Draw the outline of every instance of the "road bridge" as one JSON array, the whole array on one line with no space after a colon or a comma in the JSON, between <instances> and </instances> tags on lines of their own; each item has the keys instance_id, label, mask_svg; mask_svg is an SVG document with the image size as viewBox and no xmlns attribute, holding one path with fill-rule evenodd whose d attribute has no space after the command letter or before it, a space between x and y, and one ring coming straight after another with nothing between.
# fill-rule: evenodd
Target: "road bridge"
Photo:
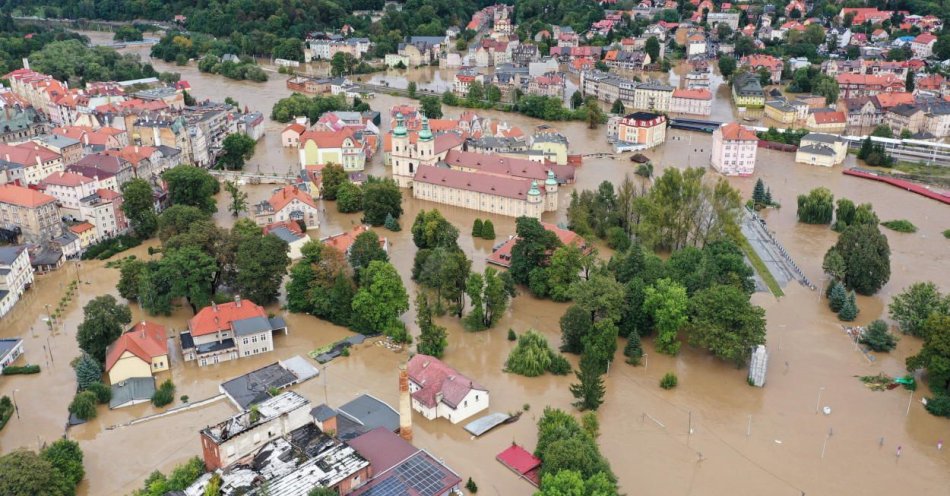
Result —
<instances>
[{"instance_id":1,"label":"road bridge","mask_svg":"<svg viewBox=\"0 0 950 496\"><path fill-rule=\"evenodd\" d=\"M210 174L221 182L230 181L240 184L290 184L296 181L299 176L294 173L267 173L243 171L209 170Z\"/></svg>"}]
</instances>

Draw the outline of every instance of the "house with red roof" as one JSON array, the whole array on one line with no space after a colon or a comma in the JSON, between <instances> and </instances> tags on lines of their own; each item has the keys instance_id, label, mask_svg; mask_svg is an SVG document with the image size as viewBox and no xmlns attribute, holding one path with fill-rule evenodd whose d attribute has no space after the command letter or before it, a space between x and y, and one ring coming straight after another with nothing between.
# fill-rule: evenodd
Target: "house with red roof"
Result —
<instances>
[{"instance_id":1,"label":"house with red roof","mask_svg":"<svg viewBox=\"0 0 950 496\"><path fill-rule=\"evenodd\" d=\"M269 199L255 205L255 221L260 227L277 222L288 221L303 221L308 229L319 228L319 210L311 194L303 189L298 185L290 185L276 190Z\"/></svg>"},{"instance_id":2,"label":"house with red roof","mask_svg":"<svg viewBox=\"0 0 950 496\"><path fill-rule=\"evenodd\" d=\"M363 142L357 139L353 130L349 128L344 128L339 131L315 130L306 131L300 135L299 154L299 159L301 167L309 165L335 163L343 166L346 171L350 172L363 171L367 155Z\"/></svg>"},{"instance_id":3,"label":"house with red roof","mask_svg":"<svg viewBox=\"0 0 950 496\"><path fill-rule=\"evenodd\" d=\"M2 184L0 188L0 225L20 227L21 232L20 241L30 243L41 243L58 237L63 234L63 227L56 198L38 191L13 184Z\"/></svg>"},{"instance_id":4,"label":"house with red roof","mask_svg":"<svg viewBox=\"0 0 950 496\"><path fill-rule=\"evenodd\" d=\"M130 378L152 378L155 373L168 370L169 366L166 328L156 323L147 321L141 321L124 333L107 348L105 368L111 384L115 385Z\"/></svg>"},{"instance_id":5,"label":"house with red roof","mask_svg":"<svg viewBox=\"0 0 950 496\"><path fill-rule=\"evenodd\" d=\"M693 89L675 89L673 92L670 105L670 111L674 113L680 113L698 115L711 115L711 105L713 98L710 90L703 88L695 88Z\"/></svg>"},{"instance_id":6,"label":"house with red roof","mask_svg":"<svg viewBox=\"0 0 950 496\"><path fill-rule=\"evenodd\" d=\"M422 354L416 354L409 361L407 367L412 408L428 419L445 418L455 424L489 407L490 400L489 391L484 387L460 373L437 358Z\"/></svg>"},{"instance_id":7,"label":"house with red roof","mask_svg":"<svg viewBox=\"0 0 950 496\"><path fill-rule=\"evenodd\" d=\"M752 72L757 72L761 69L764 69L770 73L770 81L774 84L780 83L782 71L784 65L781 59L769 55L759 54L744 55L740 60L740 66L750 68Z\"/></svg>"},{"instance_id":8,"label":"house with red roof","mask_svg":"<svg viewBox=\"0 0 950 496\"><path fill-rule=\"evenodd\" d=\"M850 14L853 15L852 25L857 26L869 21L873 24L881 24L886 20L890 20L894 13L893 11L881 11L875 6L870 8L844 8L840 11L839 16L842 20ZM905 16L908 13L904 12Z\"/></svg>"},{"instance_id":9,"label":"house with red roof","mask_svg":"<svg viewBox=\"0 0 950 496\"><path fill-rule=\"evenodd\" d=\"M834 134L838 134L843 133L847 124L847 116L845 112L841 111L835 111L831 109L816 109L809 113L806 123L806 128L811 131Z\"/></svg>"},{"instance_id":10,"label":"house with red roof","mask_svg":"<svg viewBox=\"0 0 950 496\"><path fill-rule=\"evenodd\" d=\"M543 228L554 233L563 245L573 245L578 247L585 255L590 254L593 250L593 246L588 243L585 239L576 233L570 230L561 228L549 223L541 222ZM515 235L509 235L508 239L497 245L493 248L492 253L485 259L488 263L507 268L510 267L512 250L519 238Z\"/></svg>"},{"instance_id":11,"label":"house with red roof","mask_svg":"<svg viewBox=\"0 0 950 496\"><path fill-rule=\"evenodd\" d=\"M713 131L713 142L711 160L713 168L724 175L731 176L735 175L744 176L750 175L754 172L758 143L758 139L753 131L736 122L732 122L721 126Z\"/></svg>"},{"instance_id":12,"label":"house with red roof","mask_svg":"<svg viewBox=\"0 0 950 496\"><path fill-rule=\"evenodd\" d=\"M888 93L903 92L905 88L905 81L901 78L891 73L877 74L860 74L842 73L835 76L839 85L841 98L850 98L866 96L872 96L884 93Z\"/></svg>"},{"instance_id":13,"label":"house with red roof","mask_svg":"<svg viewBox=\"0 0 950 496\"><path fill-rule=\"evenodd\" d=\"M282 146L286 147L299 148L301 135L307 130L306 126L298 122L291 122L281 133L281 142Z\"/></svg>"},{"instance_id":14,"label":"house with red roof","mask_svg":"<svg viewBox=\"0 0 950 496\"><path fill-rule=\"evenodd\" d=\"M321 238L320 242L336 249L344 255L348 257L351 249L357 237L362 233L370 231L370 226L366 225L358 225L351 230L327 237ZM385 237L380 237L379 242L381 248L388 253L389 248L388 239Z\"/></svg>"},{"instance_id":15,"label":"house with red roof","mask_svg":"<svg viewBox=\"0 0 950 496\"><path fill-rule=\"evenodd\" d=\"M269 318L262 306L236 296L233 302L219 304L213 303L209 306L201 309L188 323L188 331L184 331L179 335L184 361L197 361L199 366L204 366L274 351L273 333L283 331L287 335L287 326L282 317Z\"/></svg>"},{"instance_id":16,"label":"house with red roof","mask_svg":"<svg viewBox=\"0 0 950 496\"><path fill-rule=\"evenodd\" d=\"M911 46L915 58L924 59L929 58L933 53L933 48L937 40L937 37L930 33L924 33L919 35L912 41Z\"/></svg>"},{"instance_id":17,"label":"house with red roof","mask_svg":"<svg viewBox=\"0 0 950 496\"><path fill-rule=\"evenodd\" d=\"M40 183L44 178L53 173L63 171L64 163L62 155L31 141L27 141L15 145L0 143L0 161L7 162L0 169L6 170L8 175L13 175L6 180L11 182L18 178L23 185L34 185Z\"/></svg>"},{"instance_id":18,"label":"house with red roof","mask_svg":"<svg viewBox=\"0 0 950 496\"><path fill-rule=\"evenodd\" d=\"M65 215L70 214L79 218L80 200L92 194L100 188L99 181L73 172L61 172L51 174L45 178L42 184L45 192L58 200L62 214Z\"/></svg>"}]
</instances>

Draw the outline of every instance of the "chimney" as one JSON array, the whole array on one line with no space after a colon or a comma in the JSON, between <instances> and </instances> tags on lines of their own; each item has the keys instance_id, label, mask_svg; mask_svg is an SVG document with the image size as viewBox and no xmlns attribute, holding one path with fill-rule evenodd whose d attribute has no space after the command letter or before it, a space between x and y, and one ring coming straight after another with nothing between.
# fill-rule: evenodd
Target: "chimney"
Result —
<instances>
[{"instance_id":1,"label":"chimney","mask_svg":"<svg viewBox=\"0 0 950 496\"><path fill-rule=\"evenodd\" d=\"M23 69L30 70L29 62L28 58L24 57L22 60Z\"/></svg>"},{"instance_id":2,"label":"chimney","mask_svg":"<svg viewBox=\"0 0 950 496\"><path fill-rule=\"evenodd\" d=\"M235 305L236 307L240 308L241 306L241 296L236 294L234 299Z\"/></svg>"},{"instance_id":3,"label":"chimney","mask_svg":"<svg viewBox=\"0 0 950 496\"><path fill-rule=\"evenodd\" d=\"M399 433L402 438L408 442L412 442L412 419L411 402L409 390L409 380L408 376L407 365L404 363L399 366L399 385L400 401L399 405L400 421Z\"/></svg>"}]
</instances>

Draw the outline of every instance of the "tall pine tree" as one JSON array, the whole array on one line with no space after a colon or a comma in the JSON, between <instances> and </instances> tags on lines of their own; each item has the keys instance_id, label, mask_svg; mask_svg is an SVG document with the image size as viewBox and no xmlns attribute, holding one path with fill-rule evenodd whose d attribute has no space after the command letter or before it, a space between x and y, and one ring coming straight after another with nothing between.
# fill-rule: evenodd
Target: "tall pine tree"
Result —
<instances>
[{"instance_id":1,"label":"tall pine tree","mask_svg":"<svg viewBox=\"0 0 950 496\"><path fill-rule=\"evenodd\" d=\"M766 204L765 197L766 193L766 189L764 183L760 177L755 184L752 196L753 202L755 206L763 206Z\"/></svg>"},{"instance_id":2,"label":"tall pine tree","mask_svg":"<svg viewBox=\"0 0 950 496\"><path fill-rule=\"evenodd\" d=\"M604 384L600 373L599 366L595 358L586 353L581 357L580 364L580 369L574 373L580 383L570 385L570 390L572 394L577 400L573 405L581 410L597 410L603 402L605 391Z\"/></svg>"},{"instance_id":3,"label":"tall pine tree","mask_svg":"<svg viewBox=\"0 0 950 496\"><path fill-rule=\"evenodd\" d=\"M473 225L472 233L471 233L474 238L478 238L482 237L483 229L483 224L482 219L476 218Z\"/></svg>"},{"instance_id":4,"label":"tall pine tree","mask_svg":"<svg viewBox=\"0 0 950 496\"><path fill-rule=\"evenodd\" d=\"M494 240L496 236L495 233L492 221L488 219L486 219L483 224L481 234L481 238L488 240Z\"/></svg>"},{"instance_id":5,"label":"tall pine tree","mask_svg":"<svg viewBox=\"0 0 950 496\"><path fill-rule=\"evenodd\" d=\"M445 328L434 323L432 313L431 307L425 294L420 291L416 297L416 310L417 314L416 321L420 328L420 333L419 340L417 344L417 351L421 354L433 356L439 358L443 355L444 351L447 346L447 333Z\"/></svg>"},{"instance_id":6,"label":"tall pine tree","mask_svg":"<svg viewBox=\"0 0 950 496\"><path fill-rule=\"evenodd\" d=\"M838 318L843 321L850 322L855 320L859 312L859 310L856 304L856 300L855 293L852 291L848 296L846 301L838 313Z\"/></svg>"},{"instance_id":7,"label":"tall pine tree","mask_svg":"<svg viewBox=\"0 0 950 496\"><path fill-rule=\"evenodd\" d=\"M848 298L846 290L841 282L834 280L831 289L828 299L830 309L835 312L840 312L847 302Z\"/></svg>"}]
</instances>

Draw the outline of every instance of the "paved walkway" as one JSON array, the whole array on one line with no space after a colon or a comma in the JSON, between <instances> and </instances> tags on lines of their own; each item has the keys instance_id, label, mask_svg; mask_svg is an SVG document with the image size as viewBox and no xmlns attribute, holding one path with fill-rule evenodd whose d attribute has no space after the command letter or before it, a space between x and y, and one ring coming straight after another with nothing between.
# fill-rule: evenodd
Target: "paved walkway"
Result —
<instances>
[{"instance_id":1,"label":"paved walkway","mask_svg":"<svg viewBox=\"0 0 950 496\"><path fill-rule=\"evenodd\" d=\"M805 286L814 289L813 285L793 261L786 250L778 243L767 229L763 219L746 210L743 216L741 227L742 234L747 238L751 246L759 256L781 287L785 288L789 281L796 281ZM761 284L757 279L756 284Z\"/></svg>"}]
</instances>

